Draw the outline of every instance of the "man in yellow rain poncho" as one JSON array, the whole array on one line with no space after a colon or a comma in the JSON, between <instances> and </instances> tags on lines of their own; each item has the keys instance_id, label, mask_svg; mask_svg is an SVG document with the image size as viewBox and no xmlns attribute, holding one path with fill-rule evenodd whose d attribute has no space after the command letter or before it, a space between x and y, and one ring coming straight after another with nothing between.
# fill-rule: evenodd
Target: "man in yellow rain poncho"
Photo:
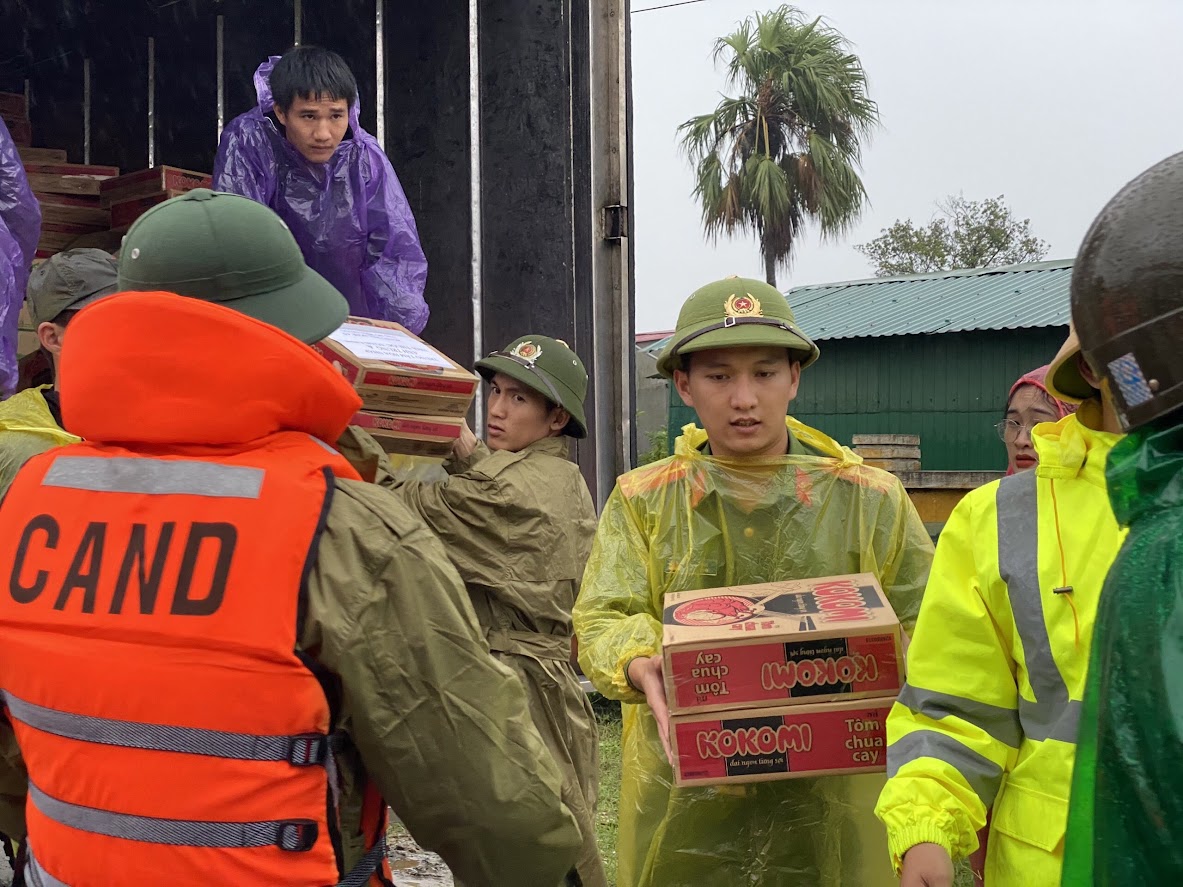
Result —
<instances>
[{"instance_id":1,"label":"man in yellow rain poncho","mask_svg":"<svg viewBox=\"0 0 1183 887\"><path fill-rule=\"evenodd\" d=\"M798 388L802 368L817 360L818 348L800 331L782 294L761 281L733 277L701 287L683 306L675 333L657 365L701 418L705 431L689 425L678 440L674 457L624 475L606 504L574 614L582 667L601 693L625 703L618 856L618 887L697 887L703 885L766 887L873 887L895 883L873 808L885 778L878 775L838 776L730 786L675 789L667 755L668 723L660 660L662 604L666 592L861 572L875 573L906 629L914 624L932 556L932 543L900 483L892 475L862 465L859 457L822 434L785 416Z\"/></svg>"}]
</instances>

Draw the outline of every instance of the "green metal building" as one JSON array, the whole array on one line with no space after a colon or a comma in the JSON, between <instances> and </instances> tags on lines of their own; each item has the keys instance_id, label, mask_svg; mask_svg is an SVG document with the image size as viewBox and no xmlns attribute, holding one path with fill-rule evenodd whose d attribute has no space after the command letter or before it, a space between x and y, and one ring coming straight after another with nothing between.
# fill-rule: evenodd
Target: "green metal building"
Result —
<instances>
[{"instance_id":1,"label":"green metal building","mask_svg":"<svg viewBox=\"0 0 1183 887\"><path fill-rule=\"evenodd\" d=\"M1017 377L1051 360L1068 333L1071 260L1034 263L998 268L796 287L786 295L800 325L821 347L821 359L803 374L799 395L791 408L792 415L849 446L854 434L917 434L921 436L922 468L926 471L988 471L1005 469L1005 453L993 427L1003 416L1007 394ZM697 419L670 385L669 427L672 432Z\"/></svg>"}]
</instances>

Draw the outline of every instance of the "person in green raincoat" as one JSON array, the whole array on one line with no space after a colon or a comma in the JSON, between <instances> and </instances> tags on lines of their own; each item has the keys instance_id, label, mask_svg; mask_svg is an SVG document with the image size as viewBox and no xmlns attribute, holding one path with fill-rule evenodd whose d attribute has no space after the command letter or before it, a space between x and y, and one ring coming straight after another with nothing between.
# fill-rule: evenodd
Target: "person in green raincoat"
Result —
<instances>
[{"instance_id":1,"label":"person in green raincoat","mask_svg":"<svg viewBox=\"0 0 1183 887\"><path fill-rule=\"evenodd\" d=\"M1062 882L1067 887L1183 884L1183 588L1183 362L1178 355L1183 336L1183 152L1153 166L1124 187L1102 211L1086 235L1073 270L1071 285L1072 314L1086 359L1113 395L1121 425L1131 433L1111 451L1107 472L1109 495L1117 521L1130 531L1103 587L1081 713Z\"/></svg>"},{"instance_id":2,"label":"person in green raincoat","mask_svg":"<svg viewBox=\"0 0 1183 887\"><path fill-rule=\"evenodd\" d=\"M487 443L478 443L468 430L444 466L449 478L438 483L392 478L386 484L438 535L467 588L492 654L516 673L525 688L533 720L564 777L563 800L576 817L584 840L576 868L584 887L608 887L596 841L595 820L598 774L598 747L594 713L571 664L571 614L595 530L596 510L578 467L569 458L568 438L585 439L587 430L584 408L588 379L583 363L565 343L545 336L529 334L478 362L475 368L490 385L487 410Z\"/></svg>"},{"instance_id":3,"label":"person in green raincoat","mask_svg":"<svg viewBox=\"0 0 1183 887\"><path fill-rule=\"evenodd\" d=\"M602 694L624 702L618 858L618 887L689 887L744 884L753 887L885 887L895 880L884 855L887 844L872 811L885 778L877 774L690 788L674 788L668 754L668 718L660 659L662 598L668 592L863 572L876 574L906 630L914 624L933 553L931 540L899 481L888 473L863 465L859 457L821 433L786 417L804 368L818 358L818 347L799 329L783 295L757 279L730 278L701 287L682 307L675 332L657 365L705 425L684 427L672 457L621 476L603 512L574 616L581 667Z\"/></svg>"}]
</instances>

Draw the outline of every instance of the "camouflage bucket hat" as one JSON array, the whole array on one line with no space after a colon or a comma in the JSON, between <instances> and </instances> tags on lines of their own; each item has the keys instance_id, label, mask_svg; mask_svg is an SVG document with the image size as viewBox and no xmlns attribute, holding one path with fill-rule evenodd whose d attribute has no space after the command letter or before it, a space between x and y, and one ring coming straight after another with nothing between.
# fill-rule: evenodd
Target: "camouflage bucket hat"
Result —
<instances>
[{"instance_id":1,"label":"camouflage bucket hat","mask_svg":"<svg viewBox=\"0 0 1183 887\"><path fill-rule=\"evenodd\" d=\"M562 433L581 440L587 436L587 424L584 407L588 384L588 376L583 363L565 342L545 336L531 335L518 338L504 349L492 353L477 363L475 368L486 381L490 381L499 372L528 386L567 411L572 418Z\"/></svg>"},{"instance_id":2,"label":"camouflage bucket hat","mask_svg":"<svg viewBox=\"0 0 1183 887\"><path fill-rule=\"evenodd\" d=\"M764 347L785 347L805 368L816 361L820 353L818 347L799 327L783 294L765 282L749 278L730 277L703 286L691 295L680 311L676 330L657 362L657 370L669 379L680 366L682 355L717 348Z\"/></svg>"}]
</instances>

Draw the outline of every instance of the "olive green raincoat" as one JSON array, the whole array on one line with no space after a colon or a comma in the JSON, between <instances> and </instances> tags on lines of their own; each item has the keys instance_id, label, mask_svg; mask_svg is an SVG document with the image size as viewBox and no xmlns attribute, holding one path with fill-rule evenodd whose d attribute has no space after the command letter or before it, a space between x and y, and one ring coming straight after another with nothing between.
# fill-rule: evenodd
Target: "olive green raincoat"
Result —
<instances>
[{"instance_id":1,"label":"olive green raincoat","mask_svg":"<svg viewBox=\"0 0 1183 887\"><path fill-rule=\"evenodd\" d=\"M364 852L360 820L363 782L367 774L419 843L442 856L460 880L485 887L558 886L574 861L581 839L575 820L560 799L562 776L545 751L514 675L488 655L468 598L439 541L401 502L372 484L339 478L308 587L308 611L300 646L338 678L344 690L337 727L348 739L339 753L343 855L349 870ZM12 731L0 721L0 831L19 839L24 837L25 773ZM350 428L337 446L365 477L373 477L382 453L369 436Z\"/></svg>"},{"instance_id":2,"label":"olive green raincoat","mask_svg":"<svg viewBox=\"0 0 1183 887\"><path fill-rule=\"evenodd\" d=\"M598 772L598 753L595 717L570 662L572 630L571 614L595 530L596 518L593 502L577 466L569 461L566 438L547 438L519 452L491 451L482 443L469 458L447 460L443 465L451 477L439 484L393 479L387 483L438 534L467 588L493 654L517 674L525 689L534 721L564 776L563 800L576 815L584 838L577 869L585 887L605 887L607 882L596 845L595 818Z\"/></svg>"},{"instance_id":3,"label":"olive green raincoat","mask_svg":"<svg viewBox=\"0 0 1183 887\"><path fill-rule=\"evenodd\" d=\"M623 475L606 505L574 615L583 670L602 693L625 703L618 856L618 887L696 887L715 884L766 887L883 887L896 883L873 807L886 778L876 774L696 788L675 788L652 715L641 694L629 687L624 670L631 659L660 652L663 595L667 592L862 572L875 573L907 630L914 624L933 553L932 543L898 479L882 471L863 466L858 455L790 418L787 422L794 442L785 456L730 461L705 455L706 432L687 425L671 458Z\"/></svg>"}]
</instances>

